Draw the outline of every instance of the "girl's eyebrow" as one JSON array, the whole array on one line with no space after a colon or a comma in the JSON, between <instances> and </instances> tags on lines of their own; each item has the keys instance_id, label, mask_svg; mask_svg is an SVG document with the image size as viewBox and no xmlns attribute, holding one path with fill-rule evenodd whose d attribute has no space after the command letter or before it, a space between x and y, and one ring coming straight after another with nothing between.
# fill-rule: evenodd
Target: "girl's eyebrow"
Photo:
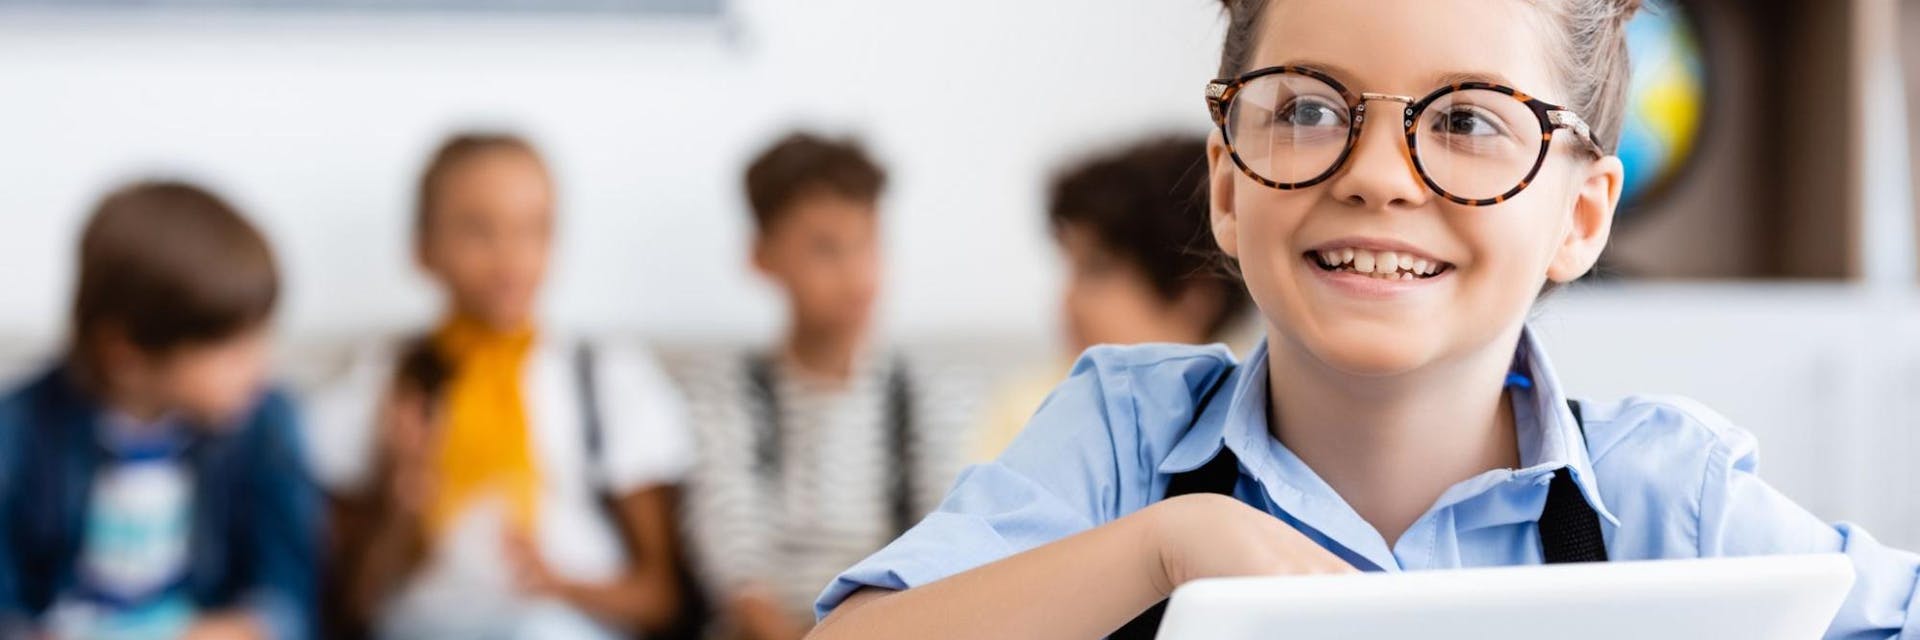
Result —
<instances>
[{"instance_id":1,"label":"girl's eyebrow","mask_svg":"<svg viewBox=\"0 0 1920 640\"><path fill-rule=\"evenodd\" d=\"M1357 75L1350 70L1334 64L1308 60L1296 60L1283 63L1279 66L1303 67L1328 75L1345 83L1357 82Z\"/></svg>"},{"instance_id":2,"label":"girl's eyebrow","mask_svg":"<svg viewBox=\"0 0 1920 640\"><path fill-rule=\"evenodd\" d=\"M1453 72L1442 74L1437 78L1437 86L1447 86L1469 82L1477 82L1488 83L1511 87L1513 83L1501 74L1491 72L1469 71L1462 72Z\"/></svg>"}]
</instances>

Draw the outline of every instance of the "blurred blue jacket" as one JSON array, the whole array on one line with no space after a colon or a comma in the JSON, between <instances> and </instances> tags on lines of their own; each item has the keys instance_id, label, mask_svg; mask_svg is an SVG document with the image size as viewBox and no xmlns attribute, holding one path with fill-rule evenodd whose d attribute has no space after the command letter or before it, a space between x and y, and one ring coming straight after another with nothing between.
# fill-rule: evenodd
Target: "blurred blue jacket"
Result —
<instances>
[{"instance_id":1,"label":"blurred blue jacket","mask_svg":"<svg viewBox=\"0 0 1920 640\"><path fill-rule=\"evenodd\" d=\"M197 435L184 454L194 480L188 593L202 611L241 608L256 613L275 638L302 639L314 636L321 529L320 494L305 471L293 404L283 392L269 391L233 429ZM102 409L89 393L77 385L67 366L56 366L0 399L0 637L13 637L29 628L76 580L75 570L93 478L105 452L101 445Z\"/></svg>"}]
</instances>

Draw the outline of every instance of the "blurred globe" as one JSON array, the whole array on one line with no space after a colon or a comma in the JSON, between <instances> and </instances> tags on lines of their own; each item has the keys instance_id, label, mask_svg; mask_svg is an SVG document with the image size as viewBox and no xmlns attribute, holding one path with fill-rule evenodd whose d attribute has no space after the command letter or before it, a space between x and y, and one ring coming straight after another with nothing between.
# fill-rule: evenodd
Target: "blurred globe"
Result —
<instances>
[{"instance_id":1,"label":"blurred globe","mask_svg":"<svg viewBox=\"0 0 1920 640\"><path fill-rule=\"evenodd\" d=\"M1618 151L1625 168L1622 209L1631 208L1651 194L1660 193L1681 171L1696 146L1706 102L1705 65L1695 24L1680 3L1673 0L1654 0L1626 26L1632 69L1627 108Z\"/></svg>"}]
</instances>

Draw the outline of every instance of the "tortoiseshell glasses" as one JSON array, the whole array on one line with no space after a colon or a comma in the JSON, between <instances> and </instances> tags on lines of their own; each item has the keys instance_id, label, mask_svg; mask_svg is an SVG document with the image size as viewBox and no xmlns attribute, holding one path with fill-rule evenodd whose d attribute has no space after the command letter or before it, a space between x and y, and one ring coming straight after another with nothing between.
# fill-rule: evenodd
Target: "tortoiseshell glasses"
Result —
<instances>
[{"instance_id":1,"label":"tortoiseshell glasses","mask_svg":"<svg viewBox=\"0 0 1920 640\"><path fill-rule=\"evenodd\" d=\"M1398 114L1414 171L1428 187L1444 198L1461 204L1480 206L1500 203L1522 192L1543 166L1556 130L1569 128L1597 157L1600 147L1579 115L1506 86L1481 82L1461 82L1442 87L1421 98L1375 93L1353 93L1332 77L1313 68L1284 66L1265 68L1207 84L1207 97L1214 121L1221 130L1233 161L1245 175L1272 188L1287 190L1313 186L1333 177L1351 155L1372 102L1395 102L1404 107Z\"/></svg>"}]
</instances>

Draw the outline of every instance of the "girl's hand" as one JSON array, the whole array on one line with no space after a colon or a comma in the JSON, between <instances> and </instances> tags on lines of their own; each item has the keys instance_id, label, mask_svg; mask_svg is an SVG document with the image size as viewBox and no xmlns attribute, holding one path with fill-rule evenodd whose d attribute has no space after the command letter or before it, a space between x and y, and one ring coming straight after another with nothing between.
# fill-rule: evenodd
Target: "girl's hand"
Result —
<instances>
[{"instance_id":1,"label":"girl's hand","mask_svg":"<svg viewBox=\"0 0 1920 640\"><path fill-rule=\"evenodd\" d=\"M253 640L266 638L267 634L262 626L250 615L242 613L227 613L208 616L197 621L181 636L183 640Z\"/></svg>"},{"instance_id":2,"label":"girl's hand","mask_svg":"<svg viewBox=\"0 0 1920 640\"><path fill-rule=\"evenodd\" d=\"M418 393L395 389L383 399L380 416L380 432L378 456L385 483L386 498L403 516L421 518L434 500L435 483L432 456L437 452L440 427L434 420L425 398Z\"/></svg>"},{"instance_id":3,"label":"girl's hand","mask_svg":"<svg viewBox=\"0 0 1920 640\"><path fill-rule=\"evenodd\" d=\"M1214 577L1353 573L1357 570L1282 521L1226 495L1194 494L1166 499L1139 512L1149 520L1150 547L1157 551L1159 570L1154 571L1155 585L1164 596L1191 580Z\"/></svg>"},{"instance_id":4,"label":"girl's hand","mask_svg":"<svg viewBox=\"0 0 1920 640\"><path fill-rule=\"evenodd\" d=\"M516 586L521 593L531 596L545 596L566 600L564 582L550 570L530 536L521 532L509 532L503 538L503 551Z\"/></svg>"}]
</instances>

